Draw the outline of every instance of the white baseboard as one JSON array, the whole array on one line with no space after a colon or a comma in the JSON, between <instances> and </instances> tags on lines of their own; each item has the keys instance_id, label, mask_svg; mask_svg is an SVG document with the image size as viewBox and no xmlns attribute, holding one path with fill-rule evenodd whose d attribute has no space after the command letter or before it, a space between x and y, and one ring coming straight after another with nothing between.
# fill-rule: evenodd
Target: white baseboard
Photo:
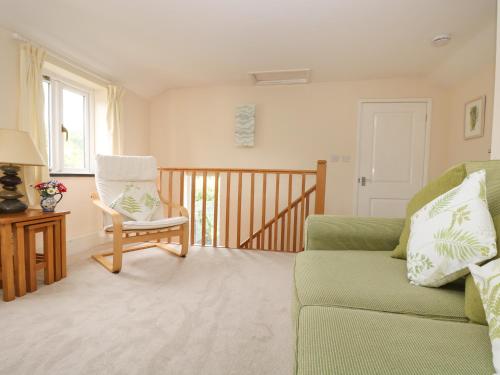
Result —
<instances>
[{"instance_id":1,"label":"white baseboard","mask_svg":"<svg viewBox=\"0 0 500 375\"><path fill-rule=\"evenodd\" d=\"M106 236L100 232L96 232L90 234L79 236L68 240L67 242L68 252L75 253L90 250L95 247L107 243L111 243L112 239Z\"/></svg>"}]
</instances>

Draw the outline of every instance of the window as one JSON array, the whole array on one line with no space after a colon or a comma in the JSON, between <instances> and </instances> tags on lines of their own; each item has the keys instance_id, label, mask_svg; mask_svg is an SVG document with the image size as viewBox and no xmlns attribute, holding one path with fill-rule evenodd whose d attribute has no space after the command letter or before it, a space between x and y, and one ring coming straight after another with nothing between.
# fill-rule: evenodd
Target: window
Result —
<instances>
[{"instance_id":1,"label":"window","mask_svg":"<svg viewBox=\"0 0 500 375\"><path fill-rule=\"evenodd\" d=\"M48 148L49 164L49 169L52 174L62 173L75 174L88 174L93 173L94 156L95 152L94 142L93 89L54 75L44 75L43 88L45 98L44 105L44 116Z\"/></svg>"}]
</instances>

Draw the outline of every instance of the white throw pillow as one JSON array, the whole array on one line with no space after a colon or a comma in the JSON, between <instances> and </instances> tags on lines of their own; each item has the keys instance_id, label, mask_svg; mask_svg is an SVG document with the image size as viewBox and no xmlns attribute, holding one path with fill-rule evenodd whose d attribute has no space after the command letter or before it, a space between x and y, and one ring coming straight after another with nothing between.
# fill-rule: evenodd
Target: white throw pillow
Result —
<instances>
[{"instance_id":1,"label":"white throw pillow","mask_svg":"<svg viewBox=\"0 0 500 375\"><path fill-rule=\"evenodd\" d=\"M118 212L136 221L149 221L158 207L161 205L157 189L155 184L151 182L131 182L126 184L124 190L109 206Z\"/></svg>"},{"instance_id":2,"label":"white throw pillow","mask_svg":"<svg viewBox=\"0 0 500 375\"><path fill-rule=\"evenodd\" d=\"M469 266L469 268L479 292L484 308L489 328L489 334L492 346L493 358L493 362L496 374L500 374L500 259L496 259L481 267L474 265Z\"/></svg>"},{"instance_id":3,"label":"white throw pillow","mask_svg":"<svg viewBox=\"0 0 500 375\"><path fill-rule=\"evenodd\" d=\"M468 273L468 265L477 264L493 257L497 254L496 243L496 235L492 219L488 209L486 197L485 171L481 170L471 174L458 186L428 203L412 216L407 258L408 278L412 284L424 286L438 287L460 278Z\"/></svg>"}]
</instances>

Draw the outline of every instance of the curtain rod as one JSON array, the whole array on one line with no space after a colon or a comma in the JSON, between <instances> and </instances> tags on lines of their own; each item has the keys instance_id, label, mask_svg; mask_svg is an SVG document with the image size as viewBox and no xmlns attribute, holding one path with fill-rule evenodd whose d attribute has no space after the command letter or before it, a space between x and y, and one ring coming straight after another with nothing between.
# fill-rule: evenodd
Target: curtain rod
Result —
<instances>
[{"instance_id":1,"label":"curtain rod","mask_svg":"<svg viewBox=\"0 0 500 375\"><path fill-rule=\"evenodd\" d=\"M44 46L32 40L30 40L16 32L12 32L12 38L20 42L30 43L44 49L48 55L74 68L79 70L84 73L97 79L103 83L108 84L114 84L111 81L89 70L74 62L70 59L52 51L52 50L48 49Z\"/></svg>"}]
</instances>

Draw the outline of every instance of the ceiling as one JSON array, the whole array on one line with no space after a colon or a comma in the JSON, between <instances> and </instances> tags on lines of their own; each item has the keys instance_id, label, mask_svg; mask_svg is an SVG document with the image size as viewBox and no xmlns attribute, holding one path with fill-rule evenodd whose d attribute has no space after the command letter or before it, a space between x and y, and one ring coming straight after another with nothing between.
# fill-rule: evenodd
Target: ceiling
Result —
<instances>
[{"instance_id":1,"label":"ceiling","mask_svg":"<svg viewBox=\"0 0 500 375\"><path fill-rule=\"evenodd\" d=\"M169 88L222 84L252 84L247 72L281 69L312 68L311 78L313 82L401 77L427 76L448 60L462 49L489 25L496 23L496 0L252 0L48 0L0 0L0 25L40 44L146 97L152 97ZM431 47L432 36L444 32L451 33L454 39L448 46L440 48ZM490 52L486 58L494 60L495 34L483 32L489 40L481 42ZM470 59L479 58L465 54Z\"/></svg>"}]
</instances>

